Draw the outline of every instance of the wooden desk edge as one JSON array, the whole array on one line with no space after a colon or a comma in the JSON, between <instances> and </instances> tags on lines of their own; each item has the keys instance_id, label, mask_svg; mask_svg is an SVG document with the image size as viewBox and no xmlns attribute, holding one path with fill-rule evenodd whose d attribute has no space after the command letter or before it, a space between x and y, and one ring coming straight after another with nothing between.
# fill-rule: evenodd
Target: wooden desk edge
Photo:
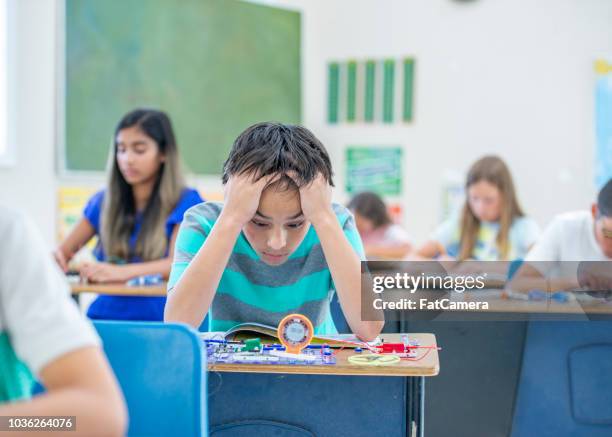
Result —
<instances>
[{"instance_id":1,"label":"wooden desk edge","mask_svg":"<svg viewBox=\"0 0 612 437\"><path fill-rule=\"evenodd\" d=\"M351 365L351 371L338 370L334 365L321 365L317 366L295 365L273 365L265 364L259 365L237 364L222 364L212 365L208 364L208 371L217 372L240 373L262 373L285 374L319 375L344 376L370 376L393 377L431 377L439 375L439 365L429 368L410 368L412 372L407 372L405 368L400 368L393 366L363 366Z\"/></svg>"},{"instance_id":2,"label":"wooden desk edge","mask_svg":"<svg viewBox=\"0 0 612 437\"><path fill-rule=\"evenodd\" d=\"M412 361L404 361L401 365L379 366L362 366L345 363L333 365L319 365L315 366L301 365L246 364L207 364L208 370L214 372L253 373L296 374L321 375L352 376L383 376L396 377L400 376L407 377L430 377L439 375L440 366L438 350L434 349L429 352L424 352L419 355L423 357L424 362ZM430 346L437 347L437 342L434 334L428 333L406 333L410 337L416 337L420 339L423 346ZM401 334L382 334L381 336L389 341L398 341ZM342 355L352 354L350 349L343 349ZM422 354L428 353L427 358Z\"/></svg>"},{"instance_id":3,"label":"wooden desk edge","mask_svg":"<svg viewBox=\"0 0 612 437\"><path fill-rule=\"evenodd\" d=\"M85 284L80 283L76 284L70 284L71 294L90 293L123 296L130 296L163 297L167 295L166 286L165 284L158 286L128 286L124 284Z\"/></svg>"}]
</instances>

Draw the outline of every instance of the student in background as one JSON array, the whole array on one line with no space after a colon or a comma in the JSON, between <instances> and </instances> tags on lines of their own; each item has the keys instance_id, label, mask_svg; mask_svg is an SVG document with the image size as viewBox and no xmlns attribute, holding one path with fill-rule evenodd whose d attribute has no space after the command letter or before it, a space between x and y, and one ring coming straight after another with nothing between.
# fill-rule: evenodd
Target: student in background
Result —
<instances>
[{"instance_id":1,"label":"student in background","mask_svg":"<svg viewBox=\"0 0 612 437\"><path fill-rule=\"evenodd\" d=\"M430 240L417 250L418 257L447 259L489 261L511 260L523 258L539 236L539 227L535 221L524 214L519 204L511 174L503 160L496 156L485 156L474 163L468 173L465 186L466 201L460 216L454 216L440 226L434 233Z\"/></svg>"},{"instance_id":2,"label":"student in background","mask_svg":"<svg viewBox=\"0 0 612 437\"><path fill-rule=\"evenodd\" d=\"M124 282L135 277L158 274L167 279L170 272L174 242L185 210L203 201L196 190L185 187L180 168L177 147L170 119L164 112L146 109L137 109L124 116L116 128L109 160L109 181L106 189L95 194L86 205L83 217L55 252L55 257L62 270L67 271L68 263L75 253L95 235L99 236L98 244L94 251L97 263L81 265L80 270L81 277L97 283ZM162 321L166 297L133 297L100 295L88 309L88 316L94 319L147 320Z\"/></svg>"},{"instance_id":3,"label":"student in background","mask_svg":"<svg viewBox=\"0 0 612 437\"><path fill-rule=\"evenodd\" d=\"M375 193L371 192L363 192L356 195L352 198L347 206L354 214L356 226L362 239L364 245L365 253L368 259L401 259L405 257L412 247L409 236L405 230L397 224L393 223L389 215L387 207L381 197Z\"/></svg>"},{"instance_id":4,"label":"student in background","mask_svg":"<svg viewBox=\"0 0 612 437\"><path fill-rule=\"evenodd\" d=\"M596 203L592 204L590 210L570 212L556 216L546 229L539 240L529 252L513 284L513 289L527 291L532 287L533 282L526 280L531 277L537 279L548 277L547 289L555 291L583 288L612 290L612 179L610 179L599 192Z\"/></svg>"},{"instance_id":5,"label":"student in background","mask_svg":"<svg viewBox=\"0 0 612 437\"><path fill-rule=\"evenodd\" d=\"M111 369L100 347L100 341L94 330L82 317L70 297L68 285L59 270L48 256L46 247L33 223L20 213L0 207L0 321L0 416L76 416L76 431L56 432L51 434L83 436L115 436L124 435L127 421L124 401ZM30 400L34 376L46 386L46 392ZM7 435L22 435L19 428L8 430Z\"/></svg>"},{"instance_id":6,"label":"student in background","mask_svg":"<svg viewBox=\"0 0 612 437\"><path fill-rule=\"evenodd\" d=\"M198 329L210 308L211 331L224 331L239 323L256 322L276 326L284 316L293 313L302 313L311 320L318 335L337 332L330 313L330 302L335 289L346 319L354 334L365 340L372 340L381 331L384 322L363 321L361 315L361 283L360 260L363 256L363 248L351 214L346 208L332 203L332 171L329 155L318 139L304 127L273 123L260 123L247 128L236 140L224 166L222 179L225 186L225 203L209 202L196 206L187 211L178 236L174 262L168 286L168 302L165 312L165 320L187 323Z\"/></svg>"}]
</instances>

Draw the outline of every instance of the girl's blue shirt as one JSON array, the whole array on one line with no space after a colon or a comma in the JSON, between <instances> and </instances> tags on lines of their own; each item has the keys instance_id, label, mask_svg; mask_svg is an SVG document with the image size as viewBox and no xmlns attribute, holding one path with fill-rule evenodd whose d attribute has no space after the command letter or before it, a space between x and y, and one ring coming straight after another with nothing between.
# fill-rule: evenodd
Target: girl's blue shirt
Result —
<instances>
[{"instance_id":1,"label":"girl's blue shirt","mask_svg":"<svg viewBox=\"0 0 612 437\"><path fill-rule=\"evenodd\" d=\"M133 297L100 295L89 307L87 315L93 319L130 320L163 321L163 315L166 297ZM189 188L185 188L177 204L167 218L165 223L166 237L169 244L174 227L182 222L185 211L196 204L204 201L196 190ZM94 228L97 236L100 236L100 221L105 191L101 190L92 196L85 207L83 212L84 216ZM130 236L129 243L130 252L134 252L138 236L142 223L142 215L138 214L135 221L134 228ZM116 261L107 259L102 243L99 239L96 247L93 252L96 259L101 262ZM123 262L131 263L142 262L138 256L133 256Z\"/></svg>"}]
</instances>

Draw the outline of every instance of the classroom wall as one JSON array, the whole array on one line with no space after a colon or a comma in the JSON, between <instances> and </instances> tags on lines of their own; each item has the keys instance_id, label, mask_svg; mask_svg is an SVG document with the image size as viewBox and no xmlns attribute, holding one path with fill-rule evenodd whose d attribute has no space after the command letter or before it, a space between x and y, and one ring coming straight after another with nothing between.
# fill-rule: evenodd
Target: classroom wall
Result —
<instances>
[{"instance_id":1,"label":"classroom wall","mask_svg":"<svg viewBox=\"0 0 612 437\"><path fill-rule=\"evenodd\" d=\"M468 3L449 0L386 0L375 2L364 0L272 0L264 2L303 10L303 120L329 147L335 167L337 187L344 187L344 148L349 144L400 144L405 148L404 197L407 229L420 241L431 231L441 214L441 193L447 175L462 174L473 160L485 153L497 153L506 158L514 173L522 204L543 225L557 212L586 207L594 196L593 175L594 146L593 119L593 60L599 56L612 56L612 2L605 0L476 0ZM34 217L50 244L55 238L56 187L60 184L102 185L103 175L85 178L58 176L55 170L55 77L57 0L20 0L17 4L18 33L17 38L17 166L0 169L0 201L23 208ZM329 60L398 57L412 55L417 63L415 119L411 124L386 126L343 125L331 126L326 123L326 65ZM216 176L191 180L195 185L215 191L221 187ZM347 200L341 190L337 190L336 200Z\"/></svg>"},{"instance_id":2,"label":"classroom wall","mask_svg":"<svg viewBox=\"0 0 612 437\"><path fill-rule=\"evenodd\" d=\"M51 244L55 230L55 190L56 178L54 160L55 113L54 109L55 89L55 26L56 4L55 0L9 0L15 9L17 33L15 43L15 76L9 85L15 87L16 101L14 106L16 111L15 125L8 127L14 130L16 145L16 165L12 167L0 167L0 203L17 207L27 212L36 222L42 231L46 240Z\"/></svg>"},{"instance_id":3,"label":"classroom wall","mask_svg":"<svg viewBox=\"0 0 612 437\"><path fill-rule=\"evenodd\" d=\"M304 65L305 121L332 150L339 186L343 185L343 152L347 144L401 144L405 149L404 176L406 225L417 240L425 239L441 215L441 194L446 174L462 174L474 159L486 153L497 153L507 160L513 172L522 204L543 226L555 213L587 207L594 196L594 141L593 106L594 84L593 61L598 56L612 56L612 2L605 0L477 0L469 2L446 0L386 0L375 2L364 0L304 1ZM407 55L416 57L415 121L407 126L326 125L326 63L330 60L397 57Z\"/></svg>"}]
</instances>

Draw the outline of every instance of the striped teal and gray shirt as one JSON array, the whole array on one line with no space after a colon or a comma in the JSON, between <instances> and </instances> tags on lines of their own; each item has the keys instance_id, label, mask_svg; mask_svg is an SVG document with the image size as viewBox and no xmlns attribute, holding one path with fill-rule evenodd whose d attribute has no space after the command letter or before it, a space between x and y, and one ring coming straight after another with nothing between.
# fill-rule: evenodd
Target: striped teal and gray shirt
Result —
<instances>
[{"instance_id":1,"label":"striped teal and gray shirt","mask_svg":"<svg viewBox=\"0 0 612 437\"><path fill-rule=\"evenodd\" d=\"M271 266L262 262L241 231L227 265L223 273L209 313L211 331L226 331L238 323L253 322L276 326L285 315L293 313L304 314L313 322L316 334L331 334L337 332L330 314L329 305L335 289L319 238L311 225L302 242L283 265ZM169 293L207 238L223 207L223 203L207 202L192 207L186 212L177 237L174 259L168 285ZM333 209L347 239L360 258L364 259L363 247L352 216L342 205L334 204Z\"/></svg>"}]
</instances>

